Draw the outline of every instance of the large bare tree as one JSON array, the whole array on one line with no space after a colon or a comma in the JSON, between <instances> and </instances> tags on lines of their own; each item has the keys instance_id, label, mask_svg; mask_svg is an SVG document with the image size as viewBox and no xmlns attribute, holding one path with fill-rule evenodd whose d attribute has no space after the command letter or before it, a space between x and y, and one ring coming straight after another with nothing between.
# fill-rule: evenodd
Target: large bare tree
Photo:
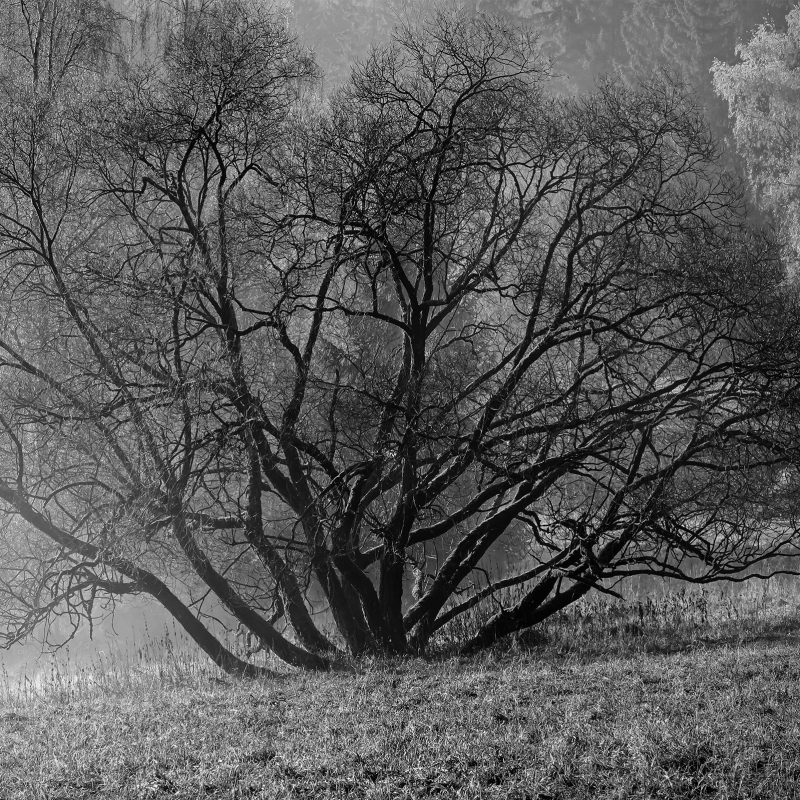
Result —
<instances>
[{"instance_id":1,"label":"large bare tree","mask_svg":"<svg viewBox=\"0 0 800 800\"><path fill-rule=\"evenodd\" d=\"M780 490L791 477L796 315L771 246L745 225L738 196L721 172L704 121L678 86L656 80L634 91L608 82L586 97L568 100L548 94L549 71L531 34L494 19L440 11L418 26L405 25L355 67L349 84L329 101L318 97L314 65L279 18L242 0L215 0L181 14L158 64L66 72L57 82L35 80L17 63L5 81L4 142L0 165L3 323L0 499L7 514L0 607L13 642L60 613L78 621L123 595L148 594L161 603L224 670L259 671L223 646L208 618L220 608L286 663L305 668L335 668L349 654L422 652L439 629L478 606L488 609L463 646L471 650L540 621L592 590L641 571L705 581L734 576L749 566L795 550L792 502ZM504 549L517 554L502 573L491 566ZM516 603L502 604L507 588L516 587Z\"/></svg>"}]
</instances>

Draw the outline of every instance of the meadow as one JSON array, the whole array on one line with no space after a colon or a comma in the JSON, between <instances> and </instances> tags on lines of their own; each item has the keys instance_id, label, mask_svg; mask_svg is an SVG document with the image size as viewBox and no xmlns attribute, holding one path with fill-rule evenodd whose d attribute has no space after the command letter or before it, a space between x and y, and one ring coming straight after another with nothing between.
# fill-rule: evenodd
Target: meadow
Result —
<instances>
[{"instance_id":1,"label":"meadow","mask_svg":"<svg viewBox=\"0 0 800 800\"><path fill-rule=\"evenodd\" d=\"M35 675L5 677L0 686L0 799L154 798L507 798L547 800L581 798L800 798L800 597L776 583L729 593L686 591L624 603L604 597L575 605L537 631L470 660L451 654L458 631L445 632L430 659L360 663L357 675L282 674L269 681L234 681L208 666L174 630L81 667L56 656Z\"/></svg>"}]
</instances>

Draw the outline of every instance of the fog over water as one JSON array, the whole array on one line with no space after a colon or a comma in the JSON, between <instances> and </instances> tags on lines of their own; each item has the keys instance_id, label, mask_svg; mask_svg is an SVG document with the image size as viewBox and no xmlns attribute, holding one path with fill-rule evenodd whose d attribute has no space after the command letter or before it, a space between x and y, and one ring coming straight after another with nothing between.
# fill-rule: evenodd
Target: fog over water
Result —
<instances>
[{"instance_id":1,"label":"fog over water","mask_svg":"<svg viewBox=\"0 0 800 800\"><path fill-rule=\"evenodd\" d=\"M555 70L568 90L585 90L597 75L618 70L628 78L668 64L696 87L700 102L707 108L715 128L723 137L728 132L724 104L713 95L708 70L714 58L733 60L735 45L767 17L780 24L793 3L781 0L535 0L469 0L466 8L503 14L510 20L529 25L539 34L544 48L554 59ZM301 39L314 50L325 76L324 91L330 91L346 79L350 62L365 55L370 45L387 39L393 23L405 14L417 14L429 4L396 0L295 0L287 5ZM121 603L115 614L97 622L90 640L88 626L78 633L64 652L74 658L90 660L112 648L134 650L150 636L159 635L170 623L170 618L155 602L142 599ZM33 642L0 652L0 666L13 675L47 667L40 644ZM679 584L638 577L620 591L635 598L677 589ZM142 26L155 13L143 20L140 0L114 0L114 5ZM733 587L716 587L712 591L734 591Z\"/></svg>"},{"instance_id":2,"label":"fog over water","mask_svg":"<svg viewBox=\"0 0 800 800\"><path fill-rule=\"evenodd\" d=\"M150 637L159 635L169 626L169 615L154 601L143 598L131 600L118 608L114 615L97 620L91 633L86 624L56 653L35 640L20 644L7 651L0 650L0 668L12 682L25 675L32 679L40 672L49 670L53 658L58 661L68 660L76 665L94 662L111 651L124 651L132 655ZM54 628L62 636L68 634L69 626L62 623Z\"/></svg>"}]
</instances>

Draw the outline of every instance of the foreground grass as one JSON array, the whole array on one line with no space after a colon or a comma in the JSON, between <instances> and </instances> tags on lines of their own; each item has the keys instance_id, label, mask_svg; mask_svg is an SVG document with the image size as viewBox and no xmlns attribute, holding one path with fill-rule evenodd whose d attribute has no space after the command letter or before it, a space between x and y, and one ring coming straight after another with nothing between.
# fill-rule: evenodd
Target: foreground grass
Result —
<instances>
[{"instance_id":1,"label":"foreground grass","mask_svg":"<svg viewBox=\"0 0 800 800\"><path fill-rule=\"evenodd\" d=\"M584 658L550 655L548 648L495 656L480 663L452 660L376 666L357 676L287 676L268 683L232 682L209 675L188 676L176 684L160 679L5 699L0 715L0 797L5 798L277 798L699 798L800 798L800 665L796 635L785 634L773 641L700 645L675 653L637 653Z\"/></svg>"}]
</instances>

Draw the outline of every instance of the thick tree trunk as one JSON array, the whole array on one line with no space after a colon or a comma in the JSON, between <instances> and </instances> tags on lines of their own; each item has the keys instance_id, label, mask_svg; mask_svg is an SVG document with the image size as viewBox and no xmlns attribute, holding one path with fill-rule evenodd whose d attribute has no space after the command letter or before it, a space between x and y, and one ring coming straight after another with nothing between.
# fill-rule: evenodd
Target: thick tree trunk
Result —
<instances>
[{"instance_id":1,"label":"thick tree trunk","mask_svg":"<svg viewBox=\"0 0 800 800\"><path fill-rule=\"evenodd\" d=\"M200 578L214 593L233 616L257 637L270 650L288 664L304 669L315 670L329 670L336 667L331 659L307 651L286 639L242 598L238 594L231 585L214 567L197 545L181 514L178 512L173 515L176 538L192 567Z\"/></svg>"},{"instance_id":2,"label":"thick tree trunk","mask_svg":"<svg viewBox=\"0 0 800 800\"><path fill-rule=\"evenodd\" d=\"M138 581L144 592L149 594L162 605L193 640L211 659L218 667L228 674L241 677L275 677L276 673L269 669L251 664L230 652L191 612L185 605L163 582L151 575L141 575Z\"/></svg>"},{"instance_id":3,"label":"thick tree trunk","mask_svg":"<svg viewBox=\"0 0 800 800\"><path fill-rule=\"evenodd\" d=\"M597 555L594 565L586 565L575 575L579 579L567 589L557 593L548 600L548 596L559 580L551 576L542 578L531 591L513 608L501 611L490 619L462 649L463 653L468 654L492 645L501 638L538 623L584 596L598 583L598 572L623 550L632 537L634 528L623 530L618 538L607 543Z\"/></svg>"},{"instance_id":4,"label":"thick tree trunk","mask_svg":"<svg viewBox=\"0 0 800 800\"><path fill-rule=\"evenodd\" d=\"M268 677L276 674L270 670L250 664L231 653L220 642L191 612L163 581L148 571L123 558L113 558L107 563L110 568L133 581L145 593L153 597L165 608L215 664L229 674L253 677ZM24 497L0 481L0 497L14 507L21 517L54 542L92 560L99 561L102 555L96 546L79 540L57 526L31 506Z\"/></svg>"},{"instance_id":5,"label":"thick tree trunk","mask_svg":"<svg viewBox=\"0 0 800 800\"><path fill-rule=\"evenodd\" d=\"M248 494L248 513L245 528L246 535L262 564L275 581L283 603L284 613L302 647L313 652L335 652L336 648L319 630L313 622L294 574L280 554L264 533L261 495L263 488L261 472L261 461L255 437L251 436L248 446L250 454L250 468Z\"/></svg>"},{"instance_id":6,"label":"thick tree trunk","mask_svg":"<svg viewBox=\"0 0 800 800\"><path fill-rule=\"evenodd\" d=\"M404 572L404 561L401 555L392 544L387 544L385 553L381 561L380 578L380 602L383 613L384 624L387 635L387 643L391 653L399 655L408 652L408 644L403 620L402 609L403 580Z\"/></svg>"},{"instance_id":7,"label":"thick tree trunk","mask_svg":"<svg viewBox=\"0 0 800 800\"><path fill-rule=\"evenodd\" d=\"M462 648L463 653L471 653L490 646L502 638L538 622L542 618L537 615L537 611L544 602L557 583L557 578L549 576L540 580L536 585L517 605L510 609L503 609L488 620L480 630Z\"/></svg>"},{"instance_id":8,"label":"thick tree trunk","mask_svg":"<svg viewBox=\"0 0 800 800\"><path fill-rule=\"evenodd\" d=\"M425 638L423 632L426 627L430 633L435 618L455 591L463 579L467 577L490 547L503 533L515 518L518 513L528 507L540 495L540 489L533 493L530 483L524 483L517 488L513 501L484 520L460 540L445 560L425 595L405 613L404 623L407 630L414 630L415 626L422 625L419 634L415 631L412 635L416 647L424 646Z\"/></svg>"},{"instance_id":9,"label":"thick tree trunk","mask_svg":"<svg viewBox=\"0 0 800 800\"><path fill-rule=\"evenodd\" d=\"M318 556L314 561L314 569L321 586L329 603L331 612L338 630L345 640L349 652L356 658L377 649L375 640L368 626L355 590L348 590L342 584L328 556Z\"/></svg>"},{"instance_id":10,"label":"thick tree trunk","mask_svg":"<svg viewBox=\"0 0 800 800\"><path fill-rule=\"evenodd\" d=\"M322 634L312 620L294 575L275 549L264 540L254 545L259 558L276 581L284 609L284 613L302 647L314 652L335 653L337 649L333 643Z\"/></svg>"},{"instance_id":11,"label":"thick tree trunk","mask_svg":"<svg viewBox=\"0 0 800 800\"><path fill-rule=\"evenodd\" d=\"M365 624L368 628L374 641L388 647L388 640L379 598L370 578L365 573L348 555L334 555L334 562L342 576L345 586L352 590L356 604L359 604L363 613Z\"/></svg>"}]
</instances>

